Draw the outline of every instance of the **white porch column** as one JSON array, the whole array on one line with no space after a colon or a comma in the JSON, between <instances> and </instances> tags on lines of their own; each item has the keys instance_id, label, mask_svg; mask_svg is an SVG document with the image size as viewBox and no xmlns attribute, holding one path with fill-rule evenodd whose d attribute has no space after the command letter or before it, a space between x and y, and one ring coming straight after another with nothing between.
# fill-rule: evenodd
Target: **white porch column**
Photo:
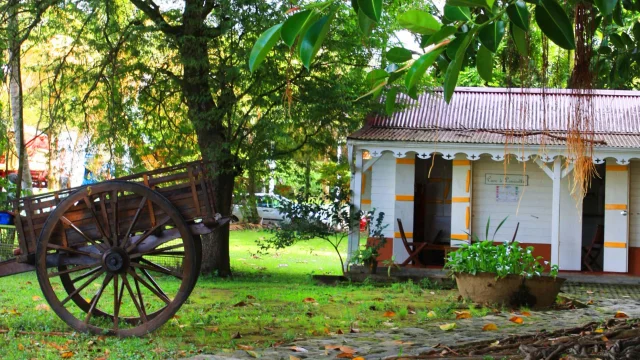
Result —
<instances>
[{"instance_id":1,"label":"white porch column","mask_svg":"<svg viewBox=\"0 0 640 360\"><path fill-rule=\"evenodd\" d=\"M404 158L399 158L395 159L395 201L394 216L392 220L394 230L393 253L396 263L402 263L408 256L403 244L397 221L398 217L402 222L404 231L407 238L413 238L414 220L415 169L415 153L410 153Z\"/></svg>"},{"instance_id":2,"label":"white porch column","mask_svg":"<svg viewBox=\"0 0 640 360\"><path fill-rule=\"evenodd\" d=\"M623 165L616 165L615 160L608 159L606 163L605 196L605 210L603 270L610 272L628 272L629 228L629 218L627 214L629 207L629 166Z\"/></svg>"},{"instance_id":3,"label":"white porch column","mask_svg":"<svg viewBox=\"0 0 640 360\"><path fill-rule=\"evenodd\" d=\"M451 211L451 246L455 247L469 242L469 237L471 222L472 181L472 167L471 162L461 155L457 155L452 165L452 179L451 194L452 198Z\"/></svg>"},{"instance_id":4,"label":"white porch column","mask_svg":"<svg viewBox=\"0 0 640 360\"><path fill-rule=\"evenodd\" d=\"M355 214L361 210L361 202L362 196L361 192L362 186L362 176L363 154L362 150L359 149L355 151L355 159L350 181L351 199L351 214ZM345 266L350 262L352 255L359 247L360 236L359 227L359 219L354 219L350 227L350 232L348 238L348 250L347 259Z\"/></svg>"},{"instance_id":5,"label":"white porch column","mask_svg":"<svg viewBox=\"0 0 640 360\"><path fill-rule=\"evenodd\" d=\"M551 237L551 257L550 261L551 265L559 265L560 261L559 256L560 232L560 203L562 172L562 166L561 159L558 155L554 160L552 182L553 180L552 191L553 196L552 201Z\"/></svg>"}]
</instances>

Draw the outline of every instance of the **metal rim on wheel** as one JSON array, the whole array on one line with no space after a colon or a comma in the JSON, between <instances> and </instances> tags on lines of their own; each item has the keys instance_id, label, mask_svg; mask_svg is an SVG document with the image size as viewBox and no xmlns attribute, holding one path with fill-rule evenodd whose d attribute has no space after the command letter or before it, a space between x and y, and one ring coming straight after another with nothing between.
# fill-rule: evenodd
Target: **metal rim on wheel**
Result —
<instances>
[{"instance_id":1,"label":"metal rim on wheel","mask_svg":"<svg viewBox=\"0 0 640 360\"><path fill-rule=\"evenodd\" d=\"M62 320L78 331L121 336L141 336L156 329L172 318L189 296L197 280L200 260L199 237L195 238L177 209L163 196L147 187L131 182L111 181L82 188L62 201L49 216L41 232L36 253L36 269L41 289L50 306ZM168 260L177 265L171 267L163 266L158 260Z\"/></svg>"}]
</instances>

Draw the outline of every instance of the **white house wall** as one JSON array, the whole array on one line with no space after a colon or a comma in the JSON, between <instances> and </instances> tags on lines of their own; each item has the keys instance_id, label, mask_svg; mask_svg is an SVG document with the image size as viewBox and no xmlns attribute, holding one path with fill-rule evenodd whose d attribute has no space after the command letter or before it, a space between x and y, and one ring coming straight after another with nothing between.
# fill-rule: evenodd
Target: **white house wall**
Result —
<instances>
[{"instance_id":1,"label":"white house wall","mask_svg":"<svg viewBox=\"0 0 640 360\"><path fill-rule=\"evenodd\" d=\"M473 172L472 233L483 239L487 222L491 217L490 238L497 226L504 218L508 216L507 220L496 235L496 241L511 240L518 223L520 223L516 240L521 243L534 244L550 244L551 225L551 210L552 194L551 190L552 180L532 161L526 162L526 169L523 168L523 164L514 160L506 165L503 161L496 161L484 156L479 160L472 162ZM519 187L522 191L520 201L512 203L498 202L496 198L496 185L485 185L485 174L528 174L528 186Z\"/></svg>"},{"instance_id":2,"label":"white house wall","mask_svg":"<svg viewBox=\"0 0 640 360\"><path fill-rule=\"evenodd\" d=\"M387 226L383 233L386 238L393 238L395 226L395 201L396 179L396 159L391 153L385 153L380 160L375 163L372 169L371 180L371 207L375 209L377 215L381 212L385 212L384 223Z\"/></svg>"}]
</instances>

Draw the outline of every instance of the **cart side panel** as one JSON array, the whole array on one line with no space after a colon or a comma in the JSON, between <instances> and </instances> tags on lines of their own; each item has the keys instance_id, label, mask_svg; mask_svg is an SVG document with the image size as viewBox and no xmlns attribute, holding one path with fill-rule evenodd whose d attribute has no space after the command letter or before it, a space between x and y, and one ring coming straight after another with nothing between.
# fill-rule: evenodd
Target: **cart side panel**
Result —
<instances>
[{"instance_id":1,"label":"cart side panel","mask_svg":"<svg viewBox=\"0 0 640 360\"><path fill-rule=\"evenodd\" d=\"M125 180L144 184L159 192L173 204L187 223L205 219L212 219L215 215L210 186L204 175L202 164L198 162L129 176ZM31 254L35 254L37 239L50 213L61 200L78 189L73 189L21 199L19 207L22 215L16 225L20 234L19 240L22 251ZM87 207L84 201L80 201L69 209L64 216L85 234L93 238L100 237L100 230L95 226L94 213L105 232L110 228L103 219L101 204L103 200L108 219L112 219L112 206L109 199L91 198L91 185L79 191L86 191L92 202L93 211ZM138 196L131 194L118 200L118 228L121 235L128 230L143 199ZM132 233L144 233L166 218L166 214L149 203L141 208L140 216L132 229ZM53 242L60 244L76 244L85 242L84 237L70 227L61 224L53 236Z\"/></svg>"}]
</instances>

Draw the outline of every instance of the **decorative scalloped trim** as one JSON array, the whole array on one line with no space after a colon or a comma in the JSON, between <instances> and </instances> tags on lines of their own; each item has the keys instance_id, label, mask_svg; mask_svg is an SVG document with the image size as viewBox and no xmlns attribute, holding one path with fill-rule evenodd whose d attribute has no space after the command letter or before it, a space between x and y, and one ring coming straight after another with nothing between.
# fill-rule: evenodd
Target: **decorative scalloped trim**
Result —
<instances>
[{"instance_id":1,"label":"decorative scalloped trim","mask_svg":"<svg viewBox=\"0 0 640 360\"><path fill-rule=\"evenodd\" d=\"M544 152L537 149L526 149L518 148L510 149L506 148L496 149L479 148L461 149L444 149L436 147L432 147L420 149L413 148L369 146L364 145L357 145L358 150L367 150L372 157L377 157L381 156L385 153L391 153L396 158L404 158L410 153L415 153L416 157L422 159L426 159L430 158L432 153L439 153L444 159L453 160L459 154L465 155L467 159L474 161L479 159L481 155L489 155L494 161L503 161L506 155L512 155L519 161L525 161L539 159L544 162L552 162L556 156L566 157L566 153L562 151L546 149ZM626 151L617 151L595 151L593 158L593 162L597 164L603 164L607 158L614 158L619 165L628 165L631 159L640 159L640 151L636 152ZM573 162L574 158L568 158L567 162Z\"/></svg>"}]
</instances>

